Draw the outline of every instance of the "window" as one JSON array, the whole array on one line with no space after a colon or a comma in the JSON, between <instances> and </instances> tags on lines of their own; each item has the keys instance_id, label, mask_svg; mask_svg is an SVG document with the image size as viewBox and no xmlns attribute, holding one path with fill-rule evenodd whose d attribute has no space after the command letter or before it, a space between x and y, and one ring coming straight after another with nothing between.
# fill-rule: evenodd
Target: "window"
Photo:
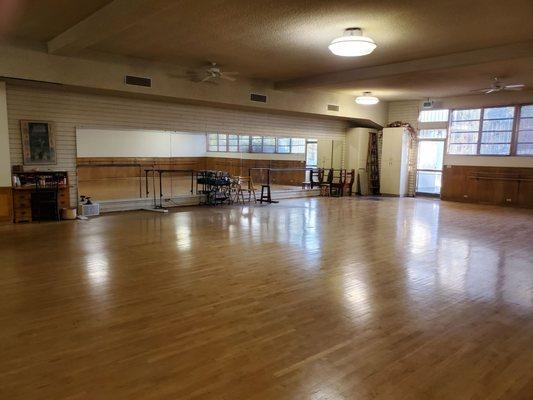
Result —
<instances>
[{"instance_id":1,"label":"window","mask_svg":"<svg viewBox=\"0 0 533 400\"><path fill-rule=\"evenodd\" d=\"M250 150L250 137L246 135L242 135L244 136L239 136L239 152L244 153L249 152Z\"/></svg>"},{"instance_id":2,"label":"window","mask_svg":"<svg viewBox=\"0 0 533 400\"><path fill-rule=\"evenodd\" d=\"M227 150L227 135L225 134L218 134L218 151L221 152L226 152Z\"/></svg>"},{"instance_id":3,"label":"window","mask_svg":"<svg viewBox=\"0 0 533 400\"><path fill-rule=\"evenodd\" d=\"M447 122L448 120L449 114L449 110L447 109L440 109L438 110L424 110L420 112L419 117L419 121L422 122Z\"/></svg>"},{"instance_id":4,"label":"window","mask_svg":"<svg viewBox=\"0 0 533 400\"><path fill-rule=\"evenodd\" d=\"M454 154L473 155L477 154L477 149L479 136L481 109L469 109L465 110L453 110L450 125L450 133L448 141L448 154Z\"/></svg>"},{"instance_id":5,"label":"window","mask_svg":"<svg viewBox=\"0 0 533 400\"><path fill-rule=\"evenodd\" d=\"M304 138L292 138L291 141L291 153L296 154L303 154L305 153L305 149L306 141Z\"/></svg>"},{"instance_id":6,"label":"window","mask_svg":"<svg viewBox=\"0 0 533 400\"><path fill-rule=\"evenodd\" d=\"M262 136L256 135L252 136L246 135L228 134L207 134L207 146L209 152L235 152L246 153L250 152L257 153L301 154L305 154L306 150L306 138L290 138L286 137L278 138L270 136Z\"/></svg>"},{"instance_id":7,"label":"window","mask_svg":"<svg viewBox=\"0 0 533 400\"><path fill-rule=\"evenodd\" d=\"M520 112L520 117L518 125L518 133L516 151L516 155L533 155L533 105L527 105L521 107Z\"/></svg>"},{"instance_id":8,"label":"window","mask_svg":"<svg viewBox=\"0 0 533 400\"><path fill-rule=\"evenodd\" d=\"M225 134L209 134L208 137L208 151L213 152L226 152L227 150L227 135Z\"/></svg>"},{"instance_id":9,"label":"window","mask_svg":"<svg viewBox=\"0 0 533 400\"><path fill-rule=\"evenodd\" d=\"M445 129L423 129L418 131L418 137L421 139L445 139L446 137L447 130Z\"/></svg>"},{"instance_id":10,"label":"window","mask_svg":"<svg viewBox=\"0 0 533 400\"><path fill-rule=\"evenodd\" d=\"M508 107L486 108L483 111L483 119L481 136L480 149L479 153L482 155L510 155L515 108L516 107Z\"/></svg>"},{"instance_id":11,"label":"window","mask_svg":"<svg viewBox=\"0 0 533 400\"><path fill-rule=\"evenodd\" d=\"M276 151L276 138L274 137L263 137L263 147L262 152L265 153L275 153Z\"/></svg>"},{"instance_id":12,"label":"window","mask_svg":"<svg viewBox=\"0 0 533 400\"><path fill-rule=\"evenodd\" d=\"M262 151L262 145L263 137L261 136L252 136L251 139L251 151L257 153L261 153Z\"/></svg>"},{"instance_id":13,"label":"window","mask_svg":"<svg viewBox=\"0 0 533 400\"><path fill-rule=\"evenodd\" d=\"M289 138L278 138L277 141L277 153L290 153L291 151L291 139Z\"/></svg>"},{"instance_id":14,"label":"window","mask_svg":"<svg viewBox=\"0 0 533 400\"><path fill-rule=\"evenodd\" d=\"M228 135L228 152L238 152L239 146L239 136L237 135Z\"/></svg>"},{"instance_id":15,"label":"window","mask_svg":"<svg viewBox=\"0 0 533 400\"><path fill-rule=\"evenodd\" d=\"M306 166L310 167L316 167L318 164L318 157L317 148L318 144L316 139L311 139L307 141L306 146L307 147L306 154Z\"/></svg>"},{"instance_id":16,"label":"window","mask_svg":"<svg viewBox=\"0 0 533 400\"><path fill-rule=\"evenodd\" d=\"M218 134L208 134L208 151L213 152L219 151L218 150Z\"/></svg>"}]
</instances>

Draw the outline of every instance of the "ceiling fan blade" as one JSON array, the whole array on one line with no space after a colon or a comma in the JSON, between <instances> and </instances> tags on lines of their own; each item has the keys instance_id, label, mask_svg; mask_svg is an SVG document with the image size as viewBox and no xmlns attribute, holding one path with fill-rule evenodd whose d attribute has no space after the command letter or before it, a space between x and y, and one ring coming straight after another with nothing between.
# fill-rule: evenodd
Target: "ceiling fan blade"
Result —
<instances>
[{"instance_id":1,"label":"ceiling fan blade","mask_svg":"<svg viewBox=\"0 0 533 400\"><path fill-rule=\"evenodd\" d=\"M206 82L211 80L212 76L210 75L207 76L200 80L200 82Z\"/></svg>"},{"instance_id":2,"label":"ceiling fan blade","mask_svg":"<svg viewBox=\"0 0 533 400\"><path fill-rule=\"evenodd\" d=\"M221 73L224 73L222 74L233 76L239 75L239 72L234 71L228 72L225 71Z\"/></svg>"},{"instance_id":3,"label":"ceiling fan blade","mask_svg":"<svg viewBox=\"0 0 533 400\"><path fill-rule=\"evenodd\" d=\"M470 92L475 93L484 93L488 91L493 90L493 88L483 88L481 89L475 89L470 91Z\"/></svg>"},{"instance_id":4,"label":"ceiling fan blade","mask_svg":"<svg viewBox=\"0 0 533 400\"><path fill-rule=\"evenodd\" d=\"M502 90L511 91L520 91L524 88L522 87L506 87Z\"/></svg>"},{"instance_id":5,"label":"ceiling fan blade","mask_svg":"<svg viewBox=\"0 0 533 400\"><path fill-rule=\"evenodd\" d=\"M225 73L222 73L220 76L220 78L233 82L236 81L236 78L229 76Z\"/></svg>"},{"instance_id":6,"label":"ceiling fan blade","mask_svg":"<svg viewBox=\"0 0 533 400\"><path fill-rule=\"evenodd\" d=\"M487 94L488 94L500 91L501 89L492 88L488 90L484 93Z\"/></svg>"},{"instance_id":7,"label":"ceiling fan blade","mask_svg":"<svg viewBox=\"0 0 533 400\"><path fill-rule=\"evenodd\" d=\"M505 88L522 88L526 85L522 84L514 84L510 85L506 85Z\"/></svg>"}]
</instances>

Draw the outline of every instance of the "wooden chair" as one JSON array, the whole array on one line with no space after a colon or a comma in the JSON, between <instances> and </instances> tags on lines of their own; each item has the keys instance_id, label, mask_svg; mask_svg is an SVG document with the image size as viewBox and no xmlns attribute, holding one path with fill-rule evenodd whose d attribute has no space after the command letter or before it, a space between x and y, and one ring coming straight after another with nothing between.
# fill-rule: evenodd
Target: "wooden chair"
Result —
<instances>
[{"instance_id":1,"label":"wooden chair","mask_svg":"<svg viewBox=\"0 0 533 400\"><path fill-rule=\"evenodd\" d=\"M345 184L346 180L346 170L344 169L334 171L332 170L332 178L330 184L330 196L338 197L342 197Z\"/></svg>"},{"instance_id":2,"label":"wooden chair","mask_svg":"<svg viewBox=\"0 0 533 400\"><path fill-rule=\"evenodd\" d=\"M320 190L320 195L323 196L330 196L331 194L331 185L333 182L333 169L329 169L328 172L327 177L325 182L323 179L325 172L326 171L322 170L322 180L319 184Z\"/></svg>"},{"instance_id":3,"label":"wooden chair","mask_svg":"<svg viewBox=\"0 0 533 400\"><path fill-rule=\"evenodd\" d=\"M346 172L346 176L345 183L343 189L343 195L347 192L348 196L352 196L353 192L353 187L355 182L356 176L355 171L354 169L350 170L352 171Z\"/></svg>"},{"instance_id":4,"label":"wooden chair","mask_svg":"<svg viewBox=\"0 0 533 400\"><path fill-rule=\"evenodd\" d=\"M58 203L59 193L59 178L55 175L51 175L49 176L41 176L36 178L35 183L36 189L34 193L33 192L31 197L32 207L32 219L36 219L40 222L43 216L43 211L46 212L45 216L50 216L60 222L59 201Z\"/></svg>"},{"instance_id":5,"label":"wooden chair","mask_svg":"<svg viewBox=\"0 0 533 400\"><path fill-rule=\"evenodd\" d=\"M238 203L241 198L244 205L245 199L244 193L246 192L248 196L248 202L251 202L253 196L254 203L257 203L256 193L252 177L237 176L237 193L236 202Z\"/></svg>"}]
</instances>

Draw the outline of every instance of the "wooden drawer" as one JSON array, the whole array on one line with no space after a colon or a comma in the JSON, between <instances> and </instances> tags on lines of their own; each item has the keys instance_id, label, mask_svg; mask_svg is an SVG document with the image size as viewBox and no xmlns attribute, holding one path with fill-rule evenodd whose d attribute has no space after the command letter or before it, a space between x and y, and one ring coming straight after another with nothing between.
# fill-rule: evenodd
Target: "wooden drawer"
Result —
<instances>
[{"instance_id":1,"label":"wooden drawer","mask_svg":"<svg viewBox=\"0 0 533 400\"><path fill-rule=\"evenodd\" d=\"M14 191L13 195L14 201L15 203L20 202L30 202L31 198L31 193L29 193L22 191Z\"/></svg>"},{"instance_id":2,"label":"wooden drawer","mask_svg":"<svg viewBox=\"0 0 533 400\"><path fill-rule=\"evenodd\" d=\"M31 222L32 218L31 217L31 209L19 209L14 211L14 222L18 223L19 222Z\"/></svg>"}]
</instances>

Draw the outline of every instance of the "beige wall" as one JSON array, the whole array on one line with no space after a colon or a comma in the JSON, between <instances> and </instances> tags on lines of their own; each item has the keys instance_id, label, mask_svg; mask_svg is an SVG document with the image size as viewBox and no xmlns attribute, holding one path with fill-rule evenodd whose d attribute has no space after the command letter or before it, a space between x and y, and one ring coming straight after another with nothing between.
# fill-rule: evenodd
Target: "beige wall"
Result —
<instances>
[{"instance_id":1,"label":"beige wall","mask_svg":"<svg viewBox=\"0 0 533 400\"><path fill-rule=\"evenodd\" d=\"M11 167L10 160L9 137L8 123L7 100L6 86L4 82L0 82L0 187L11 187Z\"/></svg>"},{"instance_id":2,"label":"beige wall","mask_svg":"<svg viewBox=\"0 0 533 400\"><path fill-rule=\"evenodd\" d=\"M73 58L50 55L41 47L24 47L4 44L0 46L0 76L56 83L77 87L119 92L140 95L158 96L175 100L206 102L228 106L245 107L254 107L260 109L284 111L340 117L369 119L382 125L387 121L387 103L383 102L371 107L358 105L354 102L355 96L344 94L305 90L274 90L271 83L252 81L241 77L234 83L222 81L219 85L192 82L174 76L184 75L184 71L175 66L116 56L97 54L86 54L84 58ZM153 88L124 85L124 78L126 74L149 77L153 79ZM268 96L268 104L251 102L249 98L250 92L257 92ZM340 107L340 112L327 111L327 104L334 104Z\"/></svg>"},{"instance_id":3,"label":"beige wall","mask_svg":"<svg viewBox=\"0 0 533 400\"><path fill-rule=\"evenodd\" d=\"M88 94L15 85L8 84L7 89L7 101L9 128L10 156L12 164L22 164L22 149L20 129L20 120L24 119L52 121L56 139L57 165L40 166L41 169L57 169L69 171L71 182L74 187L71 193L71 203L76 204L76 128L82 127L100 129L176 131L196 133L217 132L284 136L344 140L347 125L345 121L318 117L285 115L210 107L134 99L104 95Z\"/></svg>"}]
</instances>

